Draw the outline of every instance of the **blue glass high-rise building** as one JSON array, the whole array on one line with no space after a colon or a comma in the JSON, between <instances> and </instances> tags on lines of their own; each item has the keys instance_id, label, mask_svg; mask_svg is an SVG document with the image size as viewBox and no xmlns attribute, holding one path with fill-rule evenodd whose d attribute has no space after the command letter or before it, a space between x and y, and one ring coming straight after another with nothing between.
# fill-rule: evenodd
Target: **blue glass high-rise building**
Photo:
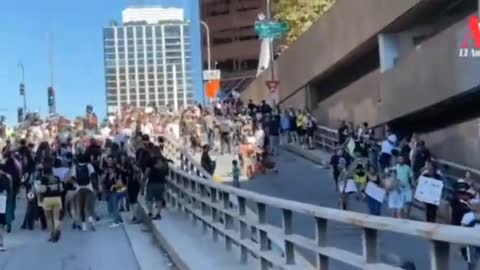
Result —
<instances>
[{"instance_id":1,"label":"blue glass high-rise building","mask_svg":"<svg viewBox=\"0 0 480 270\"><path fill-rule=\"evenodd\" d=\"M158 107L170 106L176 109L203 99L203 93L200 34L200 21L198 12L199 6L197 1L178 0L174 1L157 1L156 5L140 6L130 6L123 11L123 25L117 25L116 23L104 28L105 73L106 85L107 111L109 115L113 115L126 105L141 107L154 105Z\"/></svg>"},{"instance_id":2,"label":"blue glass high-rise building","mask_svg":"<svg viewBox=\"0 0 480 270\"><path fill-rule=\"evenodd\" d=\"M185 18L190 21L191 54L192 56L192 75L194 91L194 99L199 102L203 101L204 94L203 77L202 54L202 37L200 20L201 22L200 13L200 0L151 0L149 4L159 5L163 7L170 7L183 8L184 12Z\"/></svg>"}]
</instances>

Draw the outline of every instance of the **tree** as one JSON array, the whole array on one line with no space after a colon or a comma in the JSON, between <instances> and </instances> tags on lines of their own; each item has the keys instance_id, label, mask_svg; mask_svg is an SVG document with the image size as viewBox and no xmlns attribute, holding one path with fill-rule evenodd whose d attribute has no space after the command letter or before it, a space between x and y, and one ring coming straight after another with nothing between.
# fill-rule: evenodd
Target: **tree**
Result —
<instances>
[{"instance_id":1,"label":"tree","mask_svg":"<svg viewBox=\"0 0 480 270\"><path fill-rule=\"evenodd\" d=\"M300 36L323 14L327 11L335 4L335 0L273 0L273 12L276 19L286 21L289 26L289 30L286 36L287 41L290 43L294 42Z\"/></svg>"}]
</instances>

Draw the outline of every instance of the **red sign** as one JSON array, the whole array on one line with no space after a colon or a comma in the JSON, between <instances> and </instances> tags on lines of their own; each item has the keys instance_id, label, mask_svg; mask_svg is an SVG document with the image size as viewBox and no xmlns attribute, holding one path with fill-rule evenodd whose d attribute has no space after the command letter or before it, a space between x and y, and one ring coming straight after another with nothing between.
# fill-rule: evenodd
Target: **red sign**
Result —
<instances>
[{"instance_id":1,"label":"red sign","mask_svg":"<svg viewBox=\"0 0 480 270\"><path fill-rule=\"evenodd\" d=\"M480 49L480 21L478 16L474 15L469 18L469 32L466 34L462 44L462 48L470 48L469 44L473 39L475 48Z\"/></svg>"},{"instance_id":2,"label":"red sign","mask_svg":"<svg viewBox=\"0 0 480 270\"><path fill-rule=\"evenodd\" d=\"M266 85L268 88L271 94L272 93L273 93L277 91L278 89L279 81L275 80L270 80L272 81L266 81Z\"/></svg>"}]
</instances>

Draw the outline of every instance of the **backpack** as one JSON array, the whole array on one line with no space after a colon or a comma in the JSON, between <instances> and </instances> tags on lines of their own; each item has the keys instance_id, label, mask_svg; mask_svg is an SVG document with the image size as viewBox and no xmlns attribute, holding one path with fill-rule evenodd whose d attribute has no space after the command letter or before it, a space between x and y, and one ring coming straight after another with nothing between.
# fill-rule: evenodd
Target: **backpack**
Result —
<instances>
[{"instance_id":1,"label":"backpack","mask_svg":"<svg viewBox=\"0 0 480 270\"><path fill-rule=\"evenodd\" d=\"M158 173L164 176L166 176L168 173L169 167L167 162L162 158L157 158L155 162L153 167Z\"/></svg>"},{"instance_id":2,"label":"backpack","mask_svg":"<svg viewBox=\"0 0 480 270\"><path fill-rule=\"evenodd\" d=\"M88 186L91 182L89 171L87 164L83 165L77 165L76 168L76 179L79 186Z\"/></svg>"}]
</instances>

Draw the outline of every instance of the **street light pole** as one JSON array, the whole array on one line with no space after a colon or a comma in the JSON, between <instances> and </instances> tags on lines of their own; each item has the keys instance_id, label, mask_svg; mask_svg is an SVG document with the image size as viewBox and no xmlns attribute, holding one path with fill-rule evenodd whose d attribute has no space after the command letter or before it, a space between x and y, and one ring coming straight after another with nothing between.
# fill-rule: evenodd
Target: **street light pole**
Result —
<instances>
[{"instance_id":1,"label":"street light pole","mask_svg":"<svg viewBox=\"0 0 480 270\"><path fill-rule=\"evenodd\" d=\"M273 49L274 49L273 43L274 39L273 38L269 38L270 46L270 62L271 76L271 80L274 81L275 79L274 60L274 53ZM266 0L266 8L267 12L266 16L267 21L270 21L272 18L272 9L271 0Z\"/></svg>"},{"instance_id":2,"label":"street light pole","mask_svg":"<svg viewBox=\"0 0 480 270\"><path fill-rule=\"evenodd\" d=\"M211 70L211 52L210 35L210 31L209 27L206 22L202 21L200 21L200 22L205 29L206 34L207 46L207 56L208 60L207 66L208 64L208 70Z\"/></svg>"},{"instance_id":3,"label":"street light pole","mask_svg":"<svg viewBox=\"0 0 480 270\"><path fill-rule=\"evenodd\" d=\"M20 87L23 87L23 104L24 114L28 113L27 112L26 92L25 85L25 71L24 66L22 62L19 62L19 66L21 70L22 80L21 78L21 83Z\"/></svg>"},{"instance_id":4,"label":"street light pole","mask_svg":"<svg viewBox=\"0 0 480 270\"><path fill-rule=\"evenodd\" d=\"M211 70L211 43L210 31L209 27L207 23L203 21L200 21L201 25L205 28L206 39L207 43L207 59L208 57L207 64L208 70ZM203 93L202 98L203 96L203 104L206 105L206 97L205 90L203 90L202 93ZM202 66L203 68L203 64L202 62Z\"/></svg>"}]
</instances>

